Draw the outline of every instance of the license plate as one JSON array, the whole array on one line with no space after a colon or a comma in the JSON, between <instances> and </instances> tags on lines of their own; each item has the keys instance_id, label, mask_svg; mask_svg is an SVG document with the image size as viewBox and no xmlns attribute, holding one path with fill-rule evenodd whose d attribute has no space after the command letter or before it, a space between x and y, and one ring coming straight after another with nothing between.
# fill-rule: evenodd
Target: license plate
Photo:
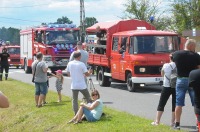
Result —
<instances>
[{"instance_id":1,"label":"license plate","mask_svg":"<svg viewBox=\"0 0 200 132\"><path fill-rule=\"evenodd\" d=\"M155 81L162 81L164 79L160 78L155 78Z\"/></svg>"}]
</instances>

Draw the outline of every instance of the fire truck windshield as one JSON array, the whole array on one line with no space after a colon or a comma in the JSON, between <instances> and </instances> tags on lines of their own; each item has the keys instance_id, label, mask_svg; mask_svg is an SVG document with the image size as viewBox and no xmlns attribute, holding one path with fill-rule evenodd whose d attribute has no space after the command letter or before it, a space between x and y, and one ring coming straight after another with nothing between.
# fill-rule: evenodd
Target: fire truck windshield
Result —
<instances>
[{"instance_id":1,"label":"fire truck windshield","mask_svg":"<svg viewBox=\"0 0 200 132\"><path fill-rule=\"evenodd\" d=\"M73 43L78 41L78 39L79 31L46 31L46 43L49 44L61 42L69 43Z\"/></svg>"},{"instance_id":2,"label":"fire truck windshield","mask_svg":"<svg viewBox=\"0 0 200 132\"><path fill-rule=\"evenodd\" d=\"M133 54L148 53L169 53L179 49L178 38L177 36L133 36L135 37L131 37L130 44L130 46L129 53Z\"/></svg>"},{"instance_id":3,"label":"fire truck windshield","mask_svg":"<svg viewBox=\"0 0 200 132\"><path fill-rule=\"evenodd\" d=\"M7 48L9 54L20 54L20 48L16 48L12 47L13 48Z\"/></svg>"}]
</instances>

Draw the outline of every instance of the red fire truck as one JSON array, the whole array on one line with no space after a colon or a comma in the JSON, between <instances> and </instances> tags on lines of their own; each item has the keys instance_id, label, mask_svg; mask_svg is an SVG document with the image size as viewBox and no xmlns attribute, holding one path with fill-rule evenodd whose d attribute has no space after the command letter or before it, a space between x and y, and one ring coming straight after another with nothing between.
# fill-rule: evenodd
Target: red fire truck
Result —
<instances>
[{"instance_id":1,"label":"red fire truck","mask_svg":"<svg viewBox=\"0 0 200 132\"><path fill-rule=\"evenodd\" d=\"M51 71L53 72L58 69L64 70L66 68L71 52L73 52L76 46L77 40L78 42L80 38L79 35L79 28L78 28L73 24L49 24L43 26L37 27L33 27L25 30L21 30L20 33L20 44L21 48L20 53L20 58L22 66L23 66L26 73L31 73L32 71L31 66L32 62L37 58L35 56L37 52L42 52L44 55L43 59L47 64Z\"/></svg>"},{"instance_id":2,"label":"red fire truck","mask_svg":"<svg viewBox=\"0 0 200 132\"><path fill-rule=\"evenodd\" d=\"M136 91L136 89L142 86L153 85L161 85L163 78L160 73L162 67L165 62L169 62L169 55L170 53L180 49L180 39L176 33L172 32L162 31L158 31L152 26L145 21L137 20L122 20L124 21L110 22L98 23L86 29L87 33L86 40L87 49L89 50L89 57L88 64L94 67L97 73L96 78L101 86L110 86L111 81L119 81L127 83L127 89L130 91ZM96 37L96 27L99 26L103 37L99 38Z\"/></svg>"},{"instance_id":3,"label":"red fire truck","mask_svg":"<svg viewBox=\"0 0 200 132\"><path fill-rule=\"evenodd\" d=\"M11 66L15 66L13 67L19 68L21 66L20 59L20 46L18 45L12 45L8 44L10 45L1 46L0 48L0 52L1 54L2 50L4 47L7 48L8 52L10 55L9 59L8 59L10 67Z\"/></svg>"}]
</instances>

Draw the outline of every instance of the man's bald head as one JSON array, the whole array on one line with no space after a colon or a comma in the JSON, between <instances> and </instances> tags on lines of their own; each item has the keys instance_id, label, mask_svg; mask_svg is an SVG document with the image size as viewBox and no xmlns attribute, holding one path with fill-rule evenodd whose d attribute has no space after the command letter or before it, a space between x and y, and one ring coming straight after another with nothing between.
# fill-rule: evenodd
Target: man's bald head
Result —
<instances>
[{"instance_id":1,"label":"man's bald head","mask_svg":"<svg viewBox=\"0 0 200 132\"><path fill-rule=\"evenodd\" d=\"M193 39L188 39L185 44L185 50L194 51L195 51L196 45L196 41Z\"/></svg>"},{"instance_id":2,"label":"man's bald head","mask_svg":"<svg viewBox=\"0 0 200 132\"><path fill-rule=\"evenodd\" d=\"M76 59L80 57L81 57L81 53L78 51L74 51L73 57Z\"/></svg>"}]
</instances>

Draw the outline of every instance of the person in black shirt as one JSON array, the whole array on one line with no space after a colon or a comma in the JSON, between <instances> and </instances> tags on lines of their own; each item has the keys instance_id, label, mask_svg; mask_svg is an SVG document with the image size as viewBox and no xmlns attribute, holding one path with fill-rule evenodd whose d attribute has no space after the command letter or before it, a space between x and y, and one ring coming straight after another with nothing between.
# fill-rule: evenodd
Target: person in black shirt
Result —
<instances>
[{"instance_id":1,"label":"person in black shirt","mask_svg":"<svg viewBox=\"0 0 200 132\"><path fill-rule=\"evenodd\" d=\"M188 90L190 97L192 105L194 106L194 93L193 89L189 87L188 82L189 73L193 70L199 68L200 68L200 58L199 54L195 53L196 44L195 40L189 39L188 39L185 44L185 49L183 50L178 51L174 52L173 56L173 60L175 63L177 67L177 76L178 74L176 85L176 102L175 115L175 119L176 123L175 124L174 129L180 129L180 121L182 110L182 108L185 104L185 95Z\"/></svg>"},{"instance_id":2,"label":"person in black shirt","mask_svg":"<svg viewBox=\"0 0 200 132\"><path fill-rule=\"evenodd\" d=\"M2 81L2 79L4 68L5 70L5 79L6 81L8 77L9 65L8 59L10 56L8 52L7 54L7 49L5 48L3 48L1 55L0 53L1 62L1 66L0 77L0 81Z\"/></svg>"},{"instance_id":3,"label":"person in black shirt","mask_svg":"<svg viewBox=\"0 0 200 132\"><path fill-rule=\"evenodd\" d=\"M197 70L192 70L189 75L189 86L193 88L194 92L194 102L195 106L194 104L195 113L197 117L197 123L199 129L200 127L200 69L195 69Z\"/></svg>"},{"instance_id":4,"label":"person in black shirt","mask_svg":"<svg viewBox=\"0 0 200 132\"><path fill-rule=\"evenodd\" d=\"M105 31L101 30L99 25L98 27L97 25L96 30L96 35L99 39L103 37L104 37L104 35Z\"/></svg>"}]
</instances>

